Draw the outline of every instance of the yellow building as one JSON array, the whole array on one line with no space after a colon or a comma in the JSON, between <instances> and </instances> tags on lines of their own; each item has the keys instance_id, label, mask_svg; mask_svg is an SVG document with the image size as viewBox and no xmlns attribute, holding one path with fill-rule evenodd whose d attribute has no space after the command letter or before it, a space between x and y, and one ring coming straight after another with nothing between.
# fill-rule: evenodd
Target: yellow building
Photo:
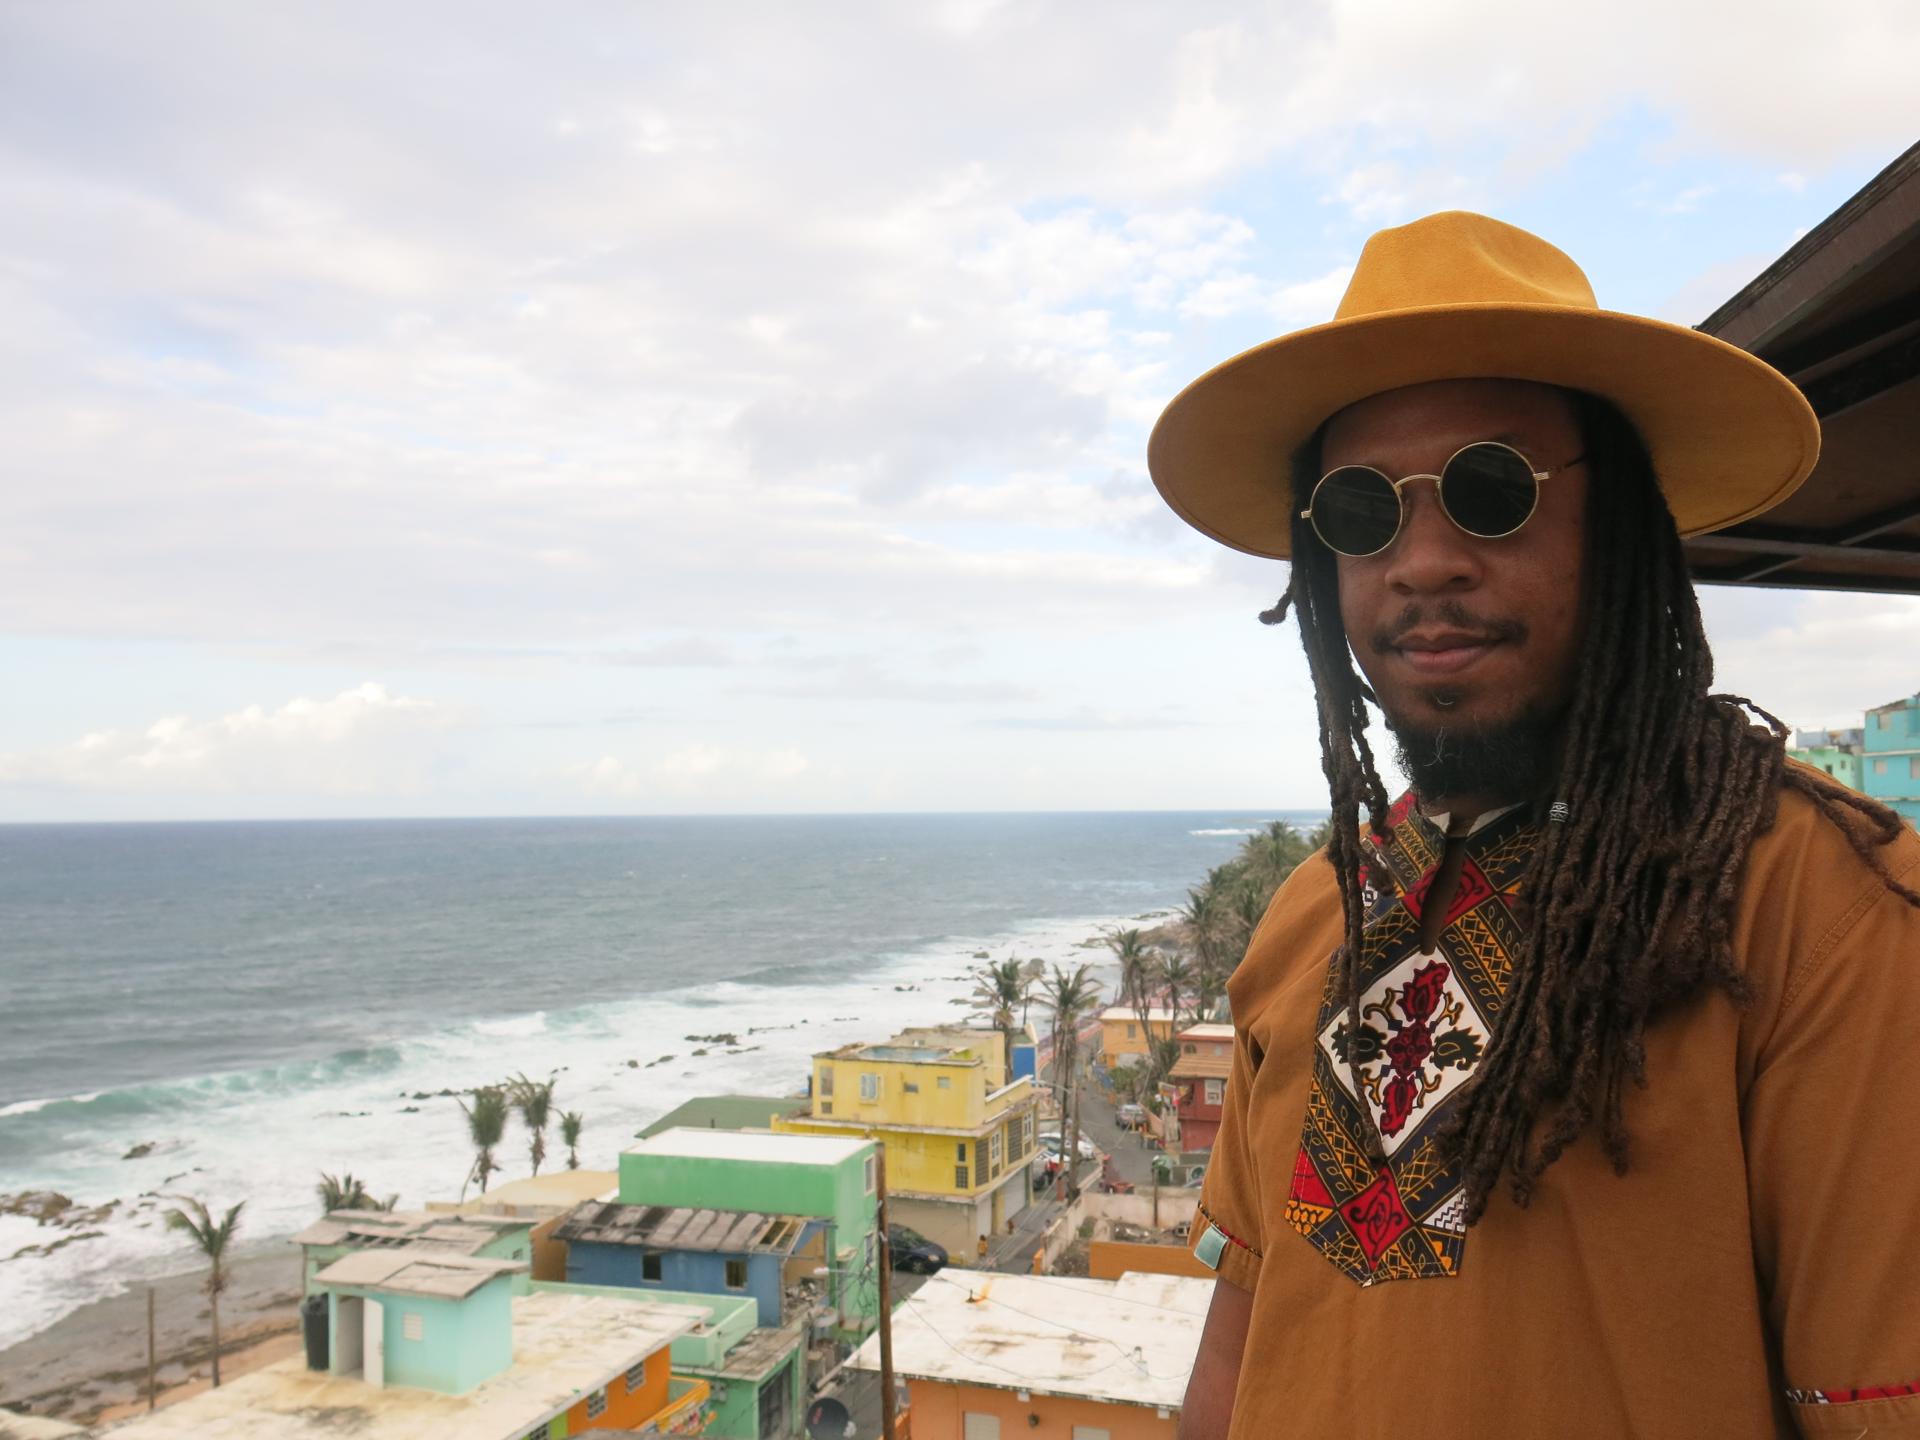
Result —
<instances>
[{"instance_id":1,"label":"yellow building","mask_svg":"<svg viewBox=\"0 0 1920 1440\"><path fill-rule=\"evenodd\" d=\"M1139 1013L1132 1008L1115 1006L1101 1013L1102 1043L1101 1063L1109 1071L1118 1065L1135 1063L1148 1054L1146 1031L1141 1025ZM1151 1034L1156 1038L1170 1040L1173 1036L1179 1019L1171 1009L1152 1007L1147 1012Z\"/></svg>"},{"instance_id":2,"label":"yellow building","mask_svg":"<svg viewBox=\"0 0 1920 1440\"><path fill-rule=\"evenodd\" d=\"M975 1264L981 1241L1005 1233L1008 1221L1029 1203L1028 1164L1035 1147L1035 1088L1027 1077L1009 1078L1003 1034L993 1030L953 1027L909 1030L881 1044L854 1044L814 1056L810 1103L804 1113L774 1118L773 1129L785 1132L873 1138L885 1145L890 1221L917 1231L946 1248L954 1264Z\"/></svg>"}]
</instances>

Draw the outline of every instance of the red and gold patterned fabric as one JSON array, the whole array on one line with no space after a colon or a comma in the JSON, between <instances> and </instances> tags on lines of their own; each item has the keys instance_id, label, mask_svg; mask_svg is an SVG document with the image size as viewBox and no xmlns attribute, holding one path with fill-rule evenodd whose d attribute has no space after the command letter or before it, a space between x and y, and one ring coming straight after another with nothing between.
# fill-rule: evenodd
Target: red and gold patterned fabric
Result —
<instances>
[{"instance_id":1,"label":"red and gold patterned fabric","mask_svg":"<svg viewBox=\"0 0 1920 1440\"><path fill-rule=\"evenodd\" d=\"M1523 809L1511 811L1467 836L1460 874L1433 951L1418 948L1426 899L1445 845L1444 833L1405 799L1395 807L1384 837L1368 836L1362 891L1366 906L1357 1031L1331 965L1318 1015L1305 1120L1288 1195L1287 1223L1361 1286L1389 1280L1444 1277L1458 1273L1466 1241L1460 1168L1444 1160L1438 1134L1456 1096L1484 1056L1503 1004L1522 930L1512 908L1538 833ZM1388 1159L1377 1171L1367 1157L1367 1129L1376 1131Z\"/></svg>"}]
</instances>

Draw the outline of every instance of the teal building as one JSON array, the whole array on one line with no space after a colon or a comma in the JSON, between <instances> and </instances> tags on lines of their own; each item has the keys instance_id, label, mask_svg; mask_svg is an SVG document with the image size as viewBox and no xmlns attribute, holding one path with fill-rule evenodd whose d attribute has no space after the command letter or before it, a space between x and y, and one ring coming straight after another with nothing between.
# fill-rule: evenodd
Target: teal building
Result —
<instances>
[{"instance_id":1,"label":"teal building","mask_svg":"<svg viewBox=\"0 0 1920 1440\"><path fill-rule=\"evenodd\" d=\"M1920 825L1920 692L1868 711L1865 717L1861 790Z\"/></svg>"},{"instance_id":2,"label":"teal building","mask_svg":"<svg viewBox=\"0 0 1920 1440\"><path fill-rule=\"evenodd\" d=\"M1787 755L1821 770L1852 789L1863 792L1861 760L1864 747L1864 729L1849 729L1800 731L1795 734Z\"/></svg>"}]
</instances>

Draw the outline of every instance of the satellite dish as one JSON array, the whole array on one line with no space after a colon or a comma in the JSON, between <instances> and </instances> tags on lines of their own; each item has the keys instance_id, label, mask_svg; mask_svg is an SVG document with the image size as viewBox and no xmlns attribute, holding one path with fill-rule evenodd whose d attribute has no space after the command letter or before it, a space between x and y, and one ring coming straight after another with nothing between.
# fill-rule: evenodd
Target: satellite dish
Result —
<instances>
[{"instance_id":1,"label":"satellite dish","mask_svg":"<svg viewBox=\"0 0 1920 1440\"><path fill-rule=\"evenodd\" d=\"M849 1411L841 1401L830 1397L822 1397L814 1401L807 1411L806 1428L811 1440L852 1440L855 1430Z\"/></svg>"}]
</instances>

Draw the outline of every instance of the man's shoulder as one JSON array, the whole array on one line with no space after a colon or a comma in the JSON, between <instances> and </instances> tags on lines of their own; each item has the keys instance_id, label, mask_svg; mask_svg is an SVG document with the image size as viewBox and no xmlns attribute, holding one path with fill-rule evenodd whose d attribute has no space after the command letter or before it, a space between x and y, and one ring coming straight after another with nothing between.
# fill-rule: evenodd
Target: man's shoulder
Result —
<instances>
[{"instance_id":1,"label":"man's shoulder","mask_svg":"<svg viewBox=\"0 0 1920 1440\"><path fill-rule=\"evenodd\" d=\"M1228 983L1230 1002L1237 1021L1264 1008L1272 997L1304 973L1321 975L1343 932L1341 901L1335 872L1323 848L1299 863L1277 889L1249 942L1247 952ZM1319 989L1317 981L1309 993L1317 999Z\"/></svg>"},{"instance_id":2,"label":"man's shoulder","mask_svg":"<svg viewBox=\"0 0 1920 1440\"><path fill-rule=\"evenodd\" d=\"M1844 808L1836 821L1800 789L1783 787L1773 825L1753 840L1742 878L1734 942L1744 968L1761 989L1788 1001L1836 949L1842 949L1873 916L1920 941L1920 913L1887 886L1887 876L1910 889L1920 888L1920 835L1906 823L1890 842L1864 817Z\"/></svg>"},{"instance_id":3,"label":"man's shoulder","mask_svg":"<svg viewBox=\"0 0 1920 1440\"><path fill-rule=\"evenodd\" d=\"M1911 824L1902 824L1897 835L1888 843L1868 819L1844 808L1837 823L1814 800L1798 788L1782 786L1773 825L1753 839L1743 889L1743 909L1759 900L1766 890L1795 875L1816 880L1815 886L1794 885L1795 899L1801 903L1833 905L1844 894L1870 893L1886 888L1872 863L1861 854L1862 845L1892 876L1910 875L1920 864L1920 836ZM1787 762L1797 768L1810 769L1795 760Z\"/></svg>"}]
</instances>

